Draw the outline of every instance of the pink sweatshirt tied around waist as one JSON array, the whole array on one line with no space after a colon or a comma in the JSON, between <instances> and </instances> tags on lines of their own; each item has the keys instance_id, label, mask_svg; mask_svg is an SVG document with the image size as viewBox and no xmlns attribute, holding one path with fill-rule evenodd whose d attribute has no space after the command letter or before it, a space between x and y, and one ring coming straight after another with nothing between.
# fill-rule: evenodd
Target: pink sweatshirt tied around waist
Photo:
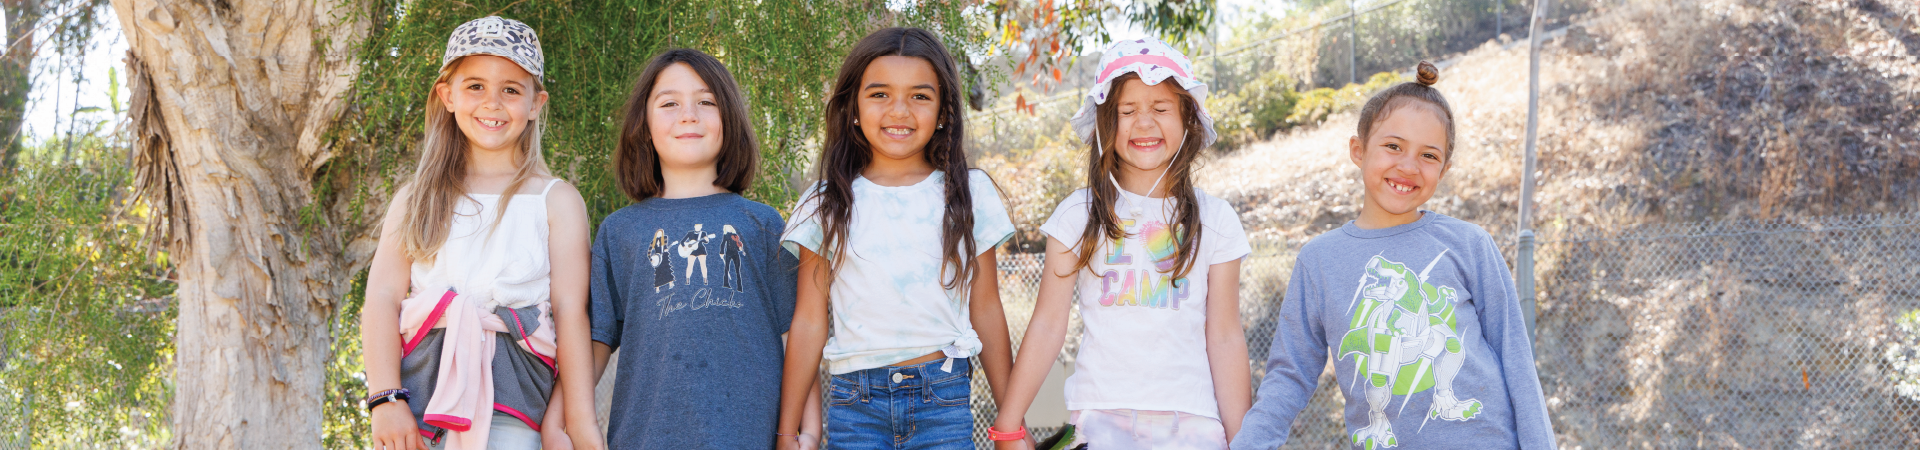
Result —
<instances>
[{"instance_id":1,"label":"pink sweatshirt tied around waist","mask_svg":"<svg viewBox=\"0 0 1920 450\"><path fill-rule=\"evenodd\" d=\"M495 410L492 365L497 333L510 333L509 324L490 311L483 311L482 306L490 303L488 299L470 295L459 295L449 288L443 295L432 297L418 295L401 301L400 327L404 344L403 355L411 354L431 328L444 328L437 380L426 407L423 422L447 429L446 448L480 450L486 448L491 414ZM548 361L549 367L553 366L550 355L554 355L557 347L550 314L550 303L539 303L541 325L517 345ZM506 412L516 416L538 431L538 426L522 414L509 408Z\"/></svg>"}]
</instances>

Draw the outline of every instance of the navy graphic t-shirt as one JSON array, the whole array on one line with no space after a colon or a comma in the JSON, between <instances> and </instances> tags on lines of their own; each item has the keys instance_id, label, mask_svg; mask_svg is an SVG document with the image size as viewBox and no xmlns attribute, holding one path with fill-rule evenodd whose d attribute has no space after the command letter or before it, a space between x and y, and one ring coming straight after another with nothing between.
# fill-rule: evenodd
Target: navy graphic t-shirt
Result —
<instances>
[{"instance_id":1,"label":"navy graphic t-shirt","mask_svg":"<svg viewBox=\"0 0 1920 450\"><path fill-rule=\"evenodd\" d=\"M793 316L797 259L778 245L785 223L775 209L730 193L685 199L651 199L617 210L601 223L593 247L590 313L594 340L622 350L617 363L608 437L610 448L732 449L773 447L784 355L780 336L786 332Z\"/></svg>"}]
</instances>

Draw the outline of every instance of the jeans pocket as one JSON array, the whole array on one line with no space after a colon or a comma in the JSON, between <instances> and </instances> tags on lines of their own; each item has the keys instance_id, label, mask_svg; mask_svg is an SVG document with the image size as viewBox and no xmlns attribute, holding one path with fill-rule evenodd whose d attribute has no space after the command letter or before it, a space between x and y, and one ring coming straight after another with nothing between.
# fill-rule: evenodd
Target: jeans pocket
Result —
<instances>
[{"instance_id":1,"label":"jeans pocket","mask_svg":"<svg viewBox=\"0 0 1920 450\"><path fill-rule=\"evenodd\" d=\"M857 384L837 376L831 376L828 382L828 404L840 406L850 405L854 403L857 396Z\"/></svg>"},{"instance_id":2,"label":"jeans pocket","mask_svg":"<svg viewBox=\"0 0 1920 450\"><path fill-rule=\"evenodd\" d=\"M956 376L931 383L923 388L927 394L928 401L940 406L960 406L969 404L971 391L971 376Z\"/></svg>"}]
</instances>

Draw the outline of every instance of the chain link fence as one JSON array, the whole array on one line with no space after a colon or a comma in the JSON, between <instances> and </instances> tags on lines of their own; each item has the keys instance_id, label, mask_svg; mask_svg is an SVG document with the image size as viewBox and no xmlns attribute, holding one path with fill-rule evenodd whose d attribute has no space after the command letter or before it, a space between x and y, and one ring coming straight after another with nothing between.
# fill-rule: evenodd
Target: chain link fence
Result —
<instances>
[{"instance_id":1,"label":"chain link fence","mask_svg":"<svg viewBox=\"0 0 1920 450\"><path fill-rule=\"evenodd\" d=\"M1729 221L1638 226L1620 230L1550 231L1539 244L1537 357L1544 390L1562 448L1791 448L1913 448L1920 445L1920 214L1771 221ZM1290 241L1278 233L1254 230L1250 235L1255 251L1243 263L1240 297L1255 388L1261 380L1289 273L1302 240ZM1294 424L1288 449L1348 449L1343 400L1330 369L1321 375L1320 387ZM1030 318L1041 266L1039 253L1008 253L1000 259L1000 283L1016 350ZM975 372L976 447L993 448L984 433L996 414L983 373ZM1078 346L1080 326L1077 309L1059 363L1071 368ZM1060 424L1033 424L1036 436L1049 436Z\"/></svg>"},{"instance_id":2,"label":"chain link fence","mask_svg":"<svg viewBox=\"0 0 1920 450\"><path fill-rule=\"evenodd\" d=\"M1419 62L1464 52L1505 36L1510 39L1526 40L1533 2L1524 0L1391 0L1335 1L1305 13L1329 15L1317 22L1221 47L1226 42L1214 41L1211 48L1195 51L1195 64L1203 79L1219 92L1228 92L1259 76L1277 71L1306 88L1339 86L1350 83L1362 83L1373 73L1406 71ZM1543 30L1563 27L1578 16L1602 6L1606 0L1559 0L1549 2L1543 16Z\"/></svg>"},{"instance_id":3,"label":"chain link fence","mask_svg":"<svg viewBox=\"0 0 1920 450\"><path fill-rule=\"evenodd\" d=\"M1732 221L1643 226L1614 231L1574 231L1541 242L1537 363L1561 444L1568 447L1873 448L1920 448L1920 214L1768 221Z\"/></svg>"}]
</instances>

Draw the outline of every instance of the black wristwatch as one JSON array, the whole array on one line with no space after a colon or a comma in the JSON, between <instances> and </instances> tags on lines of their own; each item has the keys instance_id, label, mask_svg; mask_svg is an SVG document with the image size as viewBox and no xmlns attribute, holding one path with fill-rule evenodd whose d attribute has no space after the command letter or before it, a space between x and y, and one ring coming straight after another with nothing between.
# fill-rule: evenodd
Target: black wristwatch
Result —
<instances>
[{"instance_id":1,"label":"black wristwatch","mask_svg":"<svg viewBox=\"0 0 1920 450\"><path fill-rule=\"evenodd\" d=\"M406 389L390 389L370 396L364 400L369 411L382 404L397 401L405 401L410 400L410 392Z\"/></svg>"}]
</instances>

